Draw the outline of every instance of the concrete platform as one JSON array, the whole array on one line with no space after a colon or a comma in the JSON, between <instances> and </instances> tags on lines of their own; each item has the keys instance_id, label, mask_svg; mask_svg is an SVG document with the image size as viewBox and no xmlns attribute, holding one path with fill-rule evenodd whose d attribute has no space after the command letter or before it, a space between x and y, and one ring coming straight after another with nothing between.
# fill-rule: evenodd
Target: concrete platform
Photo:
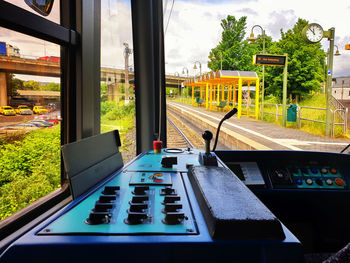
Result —
<instances>
[{"instance_id":1,"label":"concrete platform","mask_svg":"<svg viewBox=\"0 0 350 263\"><path fill-rule=\"evenodd\" d=\"M350 143L350 139L341 139L329 138L315 135L302 131L290 128L284 128L274 124L256 120L244 116L239 119L235 116L230 119L225 121L220 132L220 139L223 139L229 143L236 145L237 149L252 150L296 150L311 151L334 152L339 152ZM207 111L204 107L193 106L177 102L168 102L167 104L169 109L183 115L202 127L206 127L213 132L215 137L216 132L216 128L219 122L227 112Z\"/></svg>"}]
</instances>

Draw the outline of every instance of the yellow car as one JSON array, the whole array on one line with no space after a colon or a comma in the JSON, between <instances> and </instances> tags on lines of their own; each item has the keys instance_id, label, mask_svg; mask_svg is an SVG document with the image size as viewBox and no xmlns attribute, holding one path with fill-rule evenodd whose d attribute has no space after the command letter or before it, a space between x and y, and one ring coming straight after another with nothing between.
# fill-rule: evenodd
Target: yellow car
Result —
<instances>
[{"instance_id":1,"label":"yellow car","mask_svg":"<svg viewBox=\"0 0 350 263\"><path fill-rule=\"evenodd\" d=\"M42 114L47 113L49 112L47 108L46 110L43 106L34 106L33 109L34 114Z\"/></svg>"},{"instance_id":2,"label":"yellow car","mask_svg":"<svg viewBox=\"0 0 350 263\"><path fill-rule=\"evenodd\" d=\"M17 106L19 107L15 109L16 113L22 115L32 115L33 113L29 107L25 105L19 105L21 106Z\"/></svg>"},{"instance_id":3,"label":"yellow car","mask_svg":"<svg viewBox=\"0 0 350 263\"><path fill-rule=\"evenodd\" d=\"M1 106L0 109L0 114L7 115L5 116L10 116L10 115L14 116L16 115L15 111L12 107L8 106Z\"/></svg>"}]
</instances>

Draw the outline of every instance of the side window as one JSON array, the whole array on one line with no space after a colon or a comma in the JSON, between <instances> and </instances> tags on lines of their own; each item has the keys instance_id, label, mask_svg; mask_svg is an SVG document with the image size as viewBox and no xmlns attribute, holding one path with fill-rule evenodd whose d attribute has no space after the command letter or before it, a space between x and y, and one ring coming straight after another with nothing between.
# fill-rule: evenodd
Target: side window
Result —
<instances>
[{"instance_id":1,"label":"side window","mask_svg":"<svg viewBox=\"0 0 350 263\"><path fill-rule=\"evenodd\" d=\"M101 134L118 128L121 137L122 146L120 150L122 153L124 162L127 162L136 156L135 108L135 89L139 88L134 86L133 44L132 40L131 9L131 1L111 0L111 1L101 1L101 99Z\"/></svg>"},{"instance_id":2,"label":"side window","mask_svg":"<svg viewBox=\"0 0 350 263\"><path fill-rule=\"evenodd\" d=\"M4 220L20 210L61 187L61 161L60 156L61 134L61 63L60 52L61 46L56 44L0 27L0 62L1 66L0 79L0 220ZM59 1L55 1L55 5L51 14L47 18L57 23L59 22ZM29 10L23 1L7 1Z\"/></svg>"}]
</instances>

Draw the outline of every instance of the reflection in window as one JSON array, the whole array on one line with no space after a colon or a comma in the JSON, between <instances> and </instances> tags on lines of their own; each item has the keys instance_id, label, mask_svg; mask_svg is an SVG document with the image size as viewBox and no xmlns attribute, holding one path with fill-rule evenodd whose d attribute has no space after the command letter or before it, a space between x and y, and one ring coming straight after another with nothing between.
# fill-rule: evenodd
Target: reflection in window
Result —
<instances>
[{"instance_id":1,"label":"reflection in window","mask_svg":"<svg viewBox=\"0 0 350 263\"><path fill-rule=\"evenodd\" d=\"M61 94L60 81L60 46L2 28L0 28L0 59L1 63L0 76L0 220L4 219L42 197L59 188L61 183L60 154L60 120L61 116L60 99Z\"/></svg>"},{"instance_id":2,"label":"reflection in window","mask_svg":"<svg viewBox=\"0 0 350 263\"><path fill-rule=\"evenodd\" d=\"M102 12L101 17L101 133L107 132L116 129L120 131L122 145L121 150L123 157L125 163L135 157L136 151L135 113L134 76L132 32L131 19L131 10L130 1L111 0L101 2L101 8Z\"/></svg>"},{"instance_id":3,"label":"reflection in window","mask_svg":"<svg viewBox=\"0 0 350 263\"><path fill-rule=\"evenodd\" d=\"M60 0L55 0L50 14L49 15L44 18L47 19L58 24L60 23ZM5 1L24 9L33 13L37 15L40 15L36 12L26 4L24 0L5 0Z\"/></svg>"}]
</instances>

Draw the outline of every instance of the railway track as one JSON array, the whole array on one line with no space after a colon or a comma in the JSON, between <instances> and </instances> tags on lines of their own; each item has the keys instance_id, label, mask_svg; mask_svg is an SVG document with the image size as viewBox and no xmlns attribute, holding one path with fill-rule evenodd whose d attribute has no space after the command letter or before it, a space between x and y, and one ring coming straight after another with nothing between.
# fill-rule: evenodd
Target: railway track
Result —
<instances>
[{"instance_id":1,"label":"railway track","mask_svg":"<svg viewBox=\"0 0 350 263\"><path fill-rule=\"evenodd\" d=\"M167 130L167 147L170 148L194 148L194 146L184 133L181 130L168 116L167 119L167 123L168 121Z\"/></svg>"}]
</instances>

